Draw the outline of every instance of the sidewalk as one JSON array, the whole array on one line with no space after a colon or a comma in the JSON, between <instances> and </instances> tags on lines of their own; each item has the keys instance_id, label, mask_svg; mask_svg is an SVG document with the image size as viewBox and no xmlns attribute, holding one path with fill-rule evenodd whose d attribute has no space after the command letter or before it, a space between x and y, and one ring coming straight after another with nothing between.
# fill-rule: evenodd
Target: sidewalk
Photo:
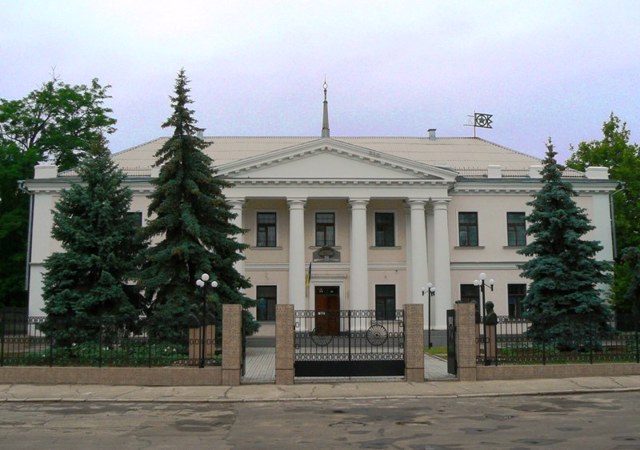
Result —
<instances>
[{"instance_id":1,"label":"sidewalk","mask_svg":"<svg viewBox=\"0 0 640 450\"><path fill-rule=\"evenodd\" d=\"M534 395L582 394L587 393L640 391L640 375L619 377L596 377L584 378L470 382L444 381L409 383L397 381L377 382L366 381L358 382L335 382L294 384L287 386L268 384L259 384L235 386L162 387L85 385L0 385L0 402L197 402L201 403L236 402L302 401L331 399L392 398L441 398Z\"/></svg>"}]
</instances>

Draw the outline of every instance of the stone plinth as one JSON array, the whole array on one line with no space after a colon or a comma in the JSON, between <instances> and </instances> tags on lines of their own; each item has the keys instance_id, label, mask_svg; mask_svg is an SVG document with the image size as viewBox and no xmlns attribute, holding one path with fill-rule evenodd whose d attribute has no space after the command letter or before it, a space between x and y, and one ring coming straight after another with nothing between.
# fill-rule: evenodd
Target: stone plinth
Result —
<instances>
[{"instance_id":1,"label":"stone plinth","mask_svg":"<svg viewBox=\"0 0 640 450\"><path fill-rule=\"evenodd\" d=\"M275 370L276 384L284 384L288 385L294 383L294 366L295 358L294 335L294 305L286 305L278 304L276 307L276 353Z\"/></svg>"},{"instance_id":2,"label":"stone plinth","mask_svg":"<svg viewBox=\"0 0 640 450\"><path fill-rule=\"evenodd\" d=\"M404 304L404 326L405 360L405 380L409 382L424 382L424 327L423 304Z\"/></svg>"},{"instance_id":3,"label":"stone plinth","mask_svg":"<svg viewBox=\"0 0 640 450\"><path fill-rule=\"evenodd\" d=\"M460 381L476 381L477 376L476 372L477 350L478 343L477 338L475 314L475 303L461 303L457 302L455 306L456 314L456 344L458 376Z\"/></svg>"},{"instance_id":4,"label":"stone plinth","mask_svg":"<svg viewBox=\"0 0 640 450\"><path fill-rule=\"evenodd\" d=\"M240 385L241 379L242 341L242 310L241 305L235 304L223 304L223 310L222 365L222 384L230 386Z\"/></svg>"}]
</instances>

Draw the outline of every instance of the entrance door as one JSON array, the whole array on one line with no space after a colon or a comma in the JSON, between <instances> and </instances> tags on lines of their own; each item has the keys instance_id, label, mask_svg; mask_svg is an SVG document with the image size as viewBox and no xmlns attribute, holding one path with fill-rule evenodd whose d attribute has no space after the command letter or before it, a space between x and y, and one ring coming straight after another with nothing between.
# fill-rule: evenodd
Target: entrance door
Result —
<instances>
[{"instance_id":1,"label":"entrance door","mask_svg":"<svg viewBox=\"0 0 640 450\"><path fill-rule=\"evenodd\" d=\"M339 323L340 305L339 286L315 286L315 334L319 336L335 336L339 335Z\"/></svg>"}]
</instances>

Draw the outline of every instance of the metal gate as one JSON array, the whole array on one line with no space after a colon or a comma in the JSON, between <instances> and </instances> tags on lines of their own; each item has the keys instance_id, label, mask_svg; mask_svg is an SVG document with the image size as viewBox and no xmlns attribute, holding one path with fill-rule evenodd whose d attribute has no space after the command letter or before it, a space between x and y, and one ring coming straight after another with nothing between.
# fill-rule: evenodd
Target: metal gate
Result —
<instances>
[{"instance_id":1,"label":"metal gate","mask_svg":"<svg viewBox=\"0 0 640 450\"><path fill-rule=\"evenodd\" d=\"M456 310L447 310L446 319L447 317L447 370L449 374L457 375L457 364L456 341L455 311Z\"/></svg>"},{"instance_id":2,"label":"metal gate","mask_svg":"<svg viewBox=\"0 0 640 450\"><path fill-rule=\"evenodd\" d=\"M384 376L403 376L405 367L404 354L404 311L398 310L393 314L384 315L372 310L312 310L310 311L295 311L295 376L302 377Z\"/></svg>"}]
</instances>

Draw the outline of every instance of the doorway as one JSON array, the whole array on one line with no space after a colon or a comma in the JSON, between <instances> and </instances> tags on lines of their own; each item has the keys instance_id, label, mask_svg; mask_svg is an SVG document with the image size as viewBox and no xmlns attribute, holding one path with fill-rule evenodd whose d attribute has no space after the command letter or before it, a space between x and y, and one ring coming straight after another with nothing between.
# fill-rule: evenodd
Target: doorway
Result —
<instances>
[{"instance_id":1,"label":"doorway","mask_svg":"<svg viewBox=\"0 0 640 450\"><path fill-rule=\"evenodd\" d=\"M338 336L340 331L339 323L340 315L340 293L339 286L315 286L315 334L318 336Z\"/></svg>"}]
</instances>

